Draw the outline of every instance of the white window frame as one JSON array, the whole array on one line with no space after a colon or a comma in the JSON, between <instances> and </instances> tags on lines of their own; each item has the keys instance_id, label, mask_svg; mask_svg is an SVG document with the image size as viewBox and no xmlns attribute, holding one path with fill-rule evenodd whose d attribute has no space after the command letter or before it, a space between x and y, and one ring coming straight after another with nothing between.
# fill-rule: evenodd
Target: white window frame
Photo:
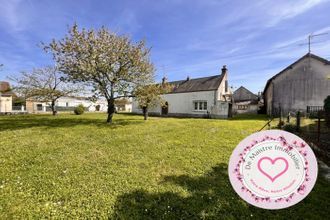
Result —
<instances>
[{"instance_id":1,"label":"white window frame","mask_svg":"<svg viewBox=\"0 0 330 220\"><path fill-rule=\"evenodd\" d=\"M193 111L200 112L206 112L207 110L208 105L206 100L197 100L193 101ZM197 110L196 107L196 103L197 105Z\"/></svg>"}]
</instances>

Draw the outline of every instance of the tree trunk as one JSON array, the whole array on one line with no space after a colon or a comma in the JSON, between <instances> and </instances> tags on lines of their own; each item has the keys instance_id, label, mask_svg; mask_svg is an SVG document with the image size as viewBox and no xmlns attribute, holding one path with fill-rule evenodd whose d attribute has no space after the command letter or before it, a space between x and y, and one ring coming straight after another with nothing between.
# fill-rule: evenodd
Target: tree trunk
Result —
<instances>
[{"instance_id":1,"label":"tree trunk","mask_svg":"<svg viewBox=\"0 0 330 220\"><path fill-rule=\"evenodd\" d=\"M114 100L115 99L111 98L107 100L108 104L108 112L107 110L108 115L107 119L107 123L111 124L112 123L112 119L115 112L115 109Z\"/></svg>"},{"instance_id":2,"label":"tree trunk","mask_svg":"<svg viewBox=\"0 0 330 220\"><path fill-rule=\"evenodd\" d=\"M56 116L57 113L55 105L55 101L53 100L51 103L52 115L55 116Z\"/></svg>"},{"instance_id":3,"label":"tree trunk","mask_svg":"<svg viewBox=\"0 0 330 220\"><path fill-rule=\"evenodd\" d=\"M148 107L143 107L143 110L144 120L147 120L148 118Z\"/></svg>"}]
</instances>

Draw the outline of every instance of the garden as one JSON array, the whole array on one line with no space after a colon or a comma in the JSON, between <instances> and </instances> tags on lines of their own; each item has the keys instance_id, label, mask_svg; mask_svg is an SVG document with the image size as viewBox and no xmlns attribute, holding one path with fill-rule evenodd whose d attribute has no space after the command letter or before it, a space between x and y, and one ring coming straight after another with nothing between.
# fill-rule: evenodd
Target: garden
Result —
<instances>
[{"instance_id":1,"label":"garden","mask_svg":"<svg viewBox=\"0 0 330 220\"><path fill-rule=\"evenodd\" d=\"M330 183L323 177L321 170L315 187L305 200L290 208L274 211L256 208L241 200L231 187L227 173L228 161L232 151L239 142L250 134L257 131L265 125L267 118L261 115L235 117L229 120L162 118L152 117L145 121L142 116L127 114L116 114L112 124L103 123L107 114L87 113L82 115L60 114L55 117L48 115L21 115L0 117L0 219L22 218L26 219L43 218L99 218L122 219L244 219L252 218L265 219L302 219L300 218L327 219L329 212Z\"/></svg>"}]
</instances>

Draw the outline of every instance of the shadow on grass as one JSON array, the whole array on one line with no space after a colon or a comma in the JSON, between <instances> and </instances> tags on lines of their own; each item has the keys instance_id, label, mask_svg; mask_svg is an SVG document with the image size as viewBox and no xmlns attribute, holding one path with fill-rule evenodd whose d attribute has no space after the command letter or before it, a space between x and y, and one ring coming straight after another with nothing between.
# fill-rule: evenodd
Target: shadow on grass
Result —
<instances>
[{"instance_id":1,"label":"shadow on grass","mask_svg":"<svg viewBox=\"0 0 330 220\"><path fill-rule=\"evenodd\" d=\"M228 120L265 120L265 121L269 120L269 116L268 116L264 114L239 114L235 115L231 118Z\"/></svg>"},{"instance_id":2,"label":"shadow on grass","mask_svg":"<svg viewBox=\"0 0 330 220\"><path fill-rule=\"evenodd\" d=\"M28 115L26 116L3 116L0 120L0 131L11 130L15 130L28 129L36 127L42 127L46 129L57 128L63 128L79 126L83 125L84 126L89 126L106 127L111 129L115 129L124 126L134 124L139 124L144 122L143 120L127 118L123 119L113 119L113 124L106 124L106 115L103 119L99 118L86 118L79 116L72 115L71 117L52 116L46 115Z\"/></svg>"},{"instance_id":3,"label":"shadow on grass","mask_svg":"<svg viewBox=\"0 0 330 220\"><path fill-rule=\"evenodd\" d=\"M178 176L167 176L161 184L174 184L186 188L191 194L185 197L179 194L171 192L157 193L152 193L142 190L138 190L118 197L114 209L114 214L110 218L119 219L199 219L203 218L220 219L245 219L249 218L266 219L326 219L329 213L328 209L329 203L328 197L330 190L327 182L323 179L319 180L311 193L305 200L294 206L283 210L271 211L273 210L265 210L254 207L241 200L231 187L228 177L226 164L219 164L208 173L202 177Z\"/></svg>"}]
</instances>

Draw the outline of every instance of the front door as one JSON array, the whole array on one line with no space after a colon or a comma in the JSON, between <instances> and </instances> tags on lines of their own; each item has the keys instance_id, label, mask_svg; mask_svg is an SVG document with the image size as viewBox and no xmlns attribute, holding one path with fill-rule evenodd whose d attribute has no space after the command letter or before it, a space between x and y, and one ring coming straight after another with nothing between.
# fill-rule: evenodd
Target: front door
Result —
<instances>
[{"instance_id":1,"label":"front door","mask_svg":"<svg viewBox=\"0 0 330 220\"><path fill-rule=\"evenodd\" d=\"M162 106L161 114L163 115L167 115L168 113L168 102L164 102L166 103Z\"/></svg>"}]
</instances>

